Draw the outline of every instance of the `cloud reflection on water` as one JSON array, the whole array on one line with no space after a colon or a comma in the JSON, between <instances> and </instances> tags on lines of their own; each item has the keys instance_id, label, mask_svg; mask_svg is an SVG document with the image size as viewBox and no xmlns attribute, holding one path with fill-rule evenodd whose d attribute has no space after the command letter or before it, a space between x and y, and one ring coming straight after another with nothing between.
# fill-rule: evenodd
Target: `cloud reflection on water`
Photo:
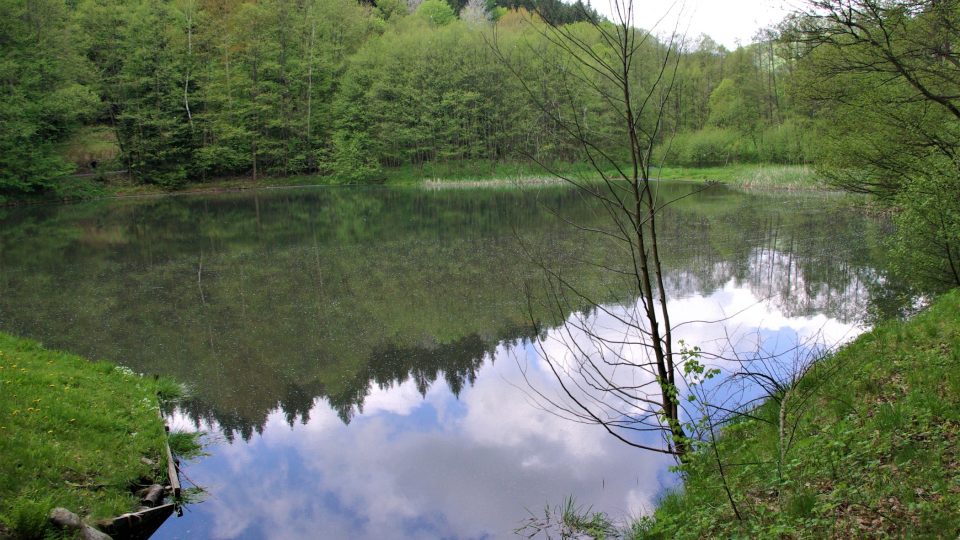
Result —
<instances>
[{"instance_id":1,"label":"cloud reflection on water","mask_svg":"<svg viewBox=\"0 0 960 540\"><path fill-rule=\"evenodd\" d=\"M315 400L307 422L289 425L282 410L271 413L262 434L247 441L219 442L209 449L212 455L186 467L187 474L211 493L206 501L189 507L186 517L170 521L159 533L158 538L508 538L530 511L540 513L545 505L557 505L568 495L620 519L650 511L662 490L676 482L667 471L671 458L632 449L607 436L600 427L569 422L535 406L525 392L519 366L527 366L527 377L539 388L557 387L552 375L532 343L517 347L501 343L482 367L474 385L464 388L457 399L444 384L433 384L422 397L411 379L382 389L372 383L361 414L345 425L325 400ZM820 332L829 343L850 339L860 331L856 326L818 315L791 317L732 281L708 296L692 295L670 302L674 320L709 320L729 317L725 327L749 336L761 331L765 338L790 342ZM689 324L675 336L708 349L726 337L723 327L714 324ZM192 427L192 419L178 414L173 424ZM547 343L556 342L557 329L549 331ZM611 329L611 320L595 322Z\"/></svg>"}]
</instances>

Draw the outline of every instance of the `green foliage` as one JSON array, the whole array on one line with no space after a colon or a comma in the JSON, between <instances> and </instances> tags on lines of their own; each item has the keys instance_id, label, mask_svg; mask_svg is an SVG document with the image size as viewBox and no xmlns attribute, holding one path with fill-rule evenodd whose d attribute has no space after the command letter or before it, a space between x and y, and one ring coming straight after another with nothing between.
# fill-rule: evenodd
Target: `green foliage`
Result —
<instances>
[{"instance_id":1,"label":"green foliage","mask_svg":"<svg viewBox=\"0 0 960 540\"><path fill-rule=\"evenodd\" d=\"M708 123L718 127L736 128L741 134L750 135L758 119L758 115L754 103L750 102L732 79L724 78L711 93L709 99L710 114L708 118Z\"/></svg>"},{"instance_id":2,"label":"green foliage","mask_svg":"<svg viewBox=\"0 0 960 540\"><path fill-rule=\"evenodd\" d=\"M241 2L215 9L190 0L175 3L151 1L142 4L81 2L75 15L83 38L80 47L100 71L99 83L104 115L115 121L124 164L138 181L168 188L182 187L187 180L232 174L292 174L317 171L330 147L331 103L346 58L372 28L368 12L351 0L318 0L296 4L280 0L259 3Z\"/></svg>"},{"instance_id":3,"label":"green foliage","mask_svg":"<svg viewBox=\"0 0 960 540\"><path fill-rule=\"evenodd\" d=\"M580 0L572 2L566 2L562 0L486 0L488 10L494 14L503 14L510 10L524 10L531 13L537 12L545 19L558 24L568 24L599 19L597 12L591 7L589 1L585 4ZM453 2L461 5L466 4L467 0L453 0Z\"/></svg>"},{"instance_id":4,"label":"green foliage","mask_svg":"<svg viewBox=\"0 0 960 540\"><path fill-rule=\"evenodd\" d=\"M899 230L892 244L901 270L922 277L927 283L938 282L942 288L960 285L956 256L960 251L957 233L957 217L960 207L956 194L960 188L960 160L955 159L960 148L960 97L955 90L960 84L960 59L955 32L944 32L960 24L960 12L954 3L922 2L909 8L902 3L854 0L848 8L833 2L820 2L819 8L829 15L821 19L798 18L793 29L807 46L801 48L803 59L799 66L797 87L803 97L817 105L817 138L822 142L816 146L818 168L833 184L848 190L873 194L900 211L897 219Z\"/></svg>"},{"instance_id":5,"label":"green foliage","mask_svg":"<svg viewBox=\"0 0 960 540\"><path fill-rule=\"evenodd\" d=\"M193 459L205 455L203 451L203 445L201 441L203 433L194 431L190 432L180 431L171 431L168 437L168 443L173 454L182 459Z\"/></svg>"},{"instance_id":6,"label":"green foliage","mask_svg":"<svg viewBox=\"0 0 960 540\"><path fill-rule=\"evenodd\" d=\"M44 192L58 183L73 167L56 154L58 146L91 110L96 98L81 81L84 63L70 45L69 13L64 3L51 0L43 0L28 3L15 0L3 0L0 4L4 19L0 24L0 81L4 81L0 88L0 195Z\"/></svg>"},{"instance_id":7,"label":"green foliage","mask_svg":"<svg viewBox=\"0 0 960 540\"><path fill-rule=\"evenodd\" d=\"M531 515L515 533L531 538L539 535L543 535L549 538L558 533L561 538L589 538L600 540L619 537L621 532L608 515L578 504L573 497L569 496L564 501L562 505L554 508L546 507L542 515Z\"/></svg>"},{"instance_id":8,"label":"green foliage","mask_svg":"<svg viewBox=\"0 0 960 540\"><path fill-rule=\"evenodd\" d=\"M0 114L0 197L29 193L73 197L97 194L96 185L64 179L75 166L101 162L96 172L128 170L134 182L172 190L226 176L287 176L322 173L328 182L359 183L378 179L378 168L485 160L490 162L573 161L579 146L556 120L580 114L599 147L615 154L624 151L625 138L592 88L606 83L587 70L577 75L568 72L568 55L530 28L544 18L570 27L603 58L614 54L584 19L590 6L547 0L535 2L421 2L414 16L406 16L406 2L390 0L369 8L350 0L238 1L216 6L194 0L127 2L116 0L79 0L69 9L57 3L35 4L31 13L9 18L0 28L6 46L0 76L17 84L4 86ZM780 80L787 67L772 61L779 53L766 43L731 53L707 39L683 56L678 72L678 103L666 108L664 132L681 131L675 165L702 165L763 160L792 163L802 159L795 151L782 151L786 143L765 144L789 106ZM492 53L489 25L457 22L456 11L470 20L497 20L496 39L506 59ZM651 39L639 51L646 60L655 61L663 45ZM25 5L12 2L8 13L21 13ZM527 74L520 82L510 70ZM711 131L695 134L709 124Z\"/></svg>"},{"instance_id":9,"label":"green foliage","mask_svg":"<svg viewBox=\"0 0 960 540\"><path fill-rule=\"evenodd\" d=\"M809 137L801 120L794 119L770 126L755 133L755 138L746 137L735 128L709 126L697 131L680 133L670 138L658 147L656 154L658 161L670 166L707 167L752 163L759 164L802 164L808 161Z\"/></svg>"},{"instance_id":10,"label":"green foliage","mask_svg":"<svg viewBox=\"0 0 960 540\"><path fill-rule=\"evenodd\" d=\"M16 538L27 540L38 540L44 538L51 533L48 519L50 511L55 505L51 497L37 493L32 496L15 499L0 515L0 520L6 525Z\"/></svg>"},{"instance_id":11,"label":"green foliage","mask_svg":"<svg viewBox=\"0 0 960 540\"><path fill-rule=\"evenodd\" d=\"M740 161L753 161L747 155L742 141L735 131L729 129L708 127L695 132L688 132L677 135L668 141L669 147L661 146L659 161L672 165L702 167L724 165Z\"/></svg>"},{"instance_id":12,"label":"green foliage","mask_svg":"<svg viewBox=\"0 0 960 540\"><path fill-rule=\"evenodd\" d=\"M412 165L481 159L495 160L520 157L524 152L538 149L529 140L531 109L523 91L503 64L499 62L479 32L459 23L436 27L411 16L381 36L367 41L351 59L334 106L337 128L332 139L341 142L359 138L371 160L386 166ZM335 167L331 172L341 174L345 172Z\"/></svg>"},{"instance_id":13,"label":"green foliage","mask_svg":"<svg viewBox=\"0 0 960 540\"><path fill-rule=\"evenodd\" d=\"M404 0L381 0L376 3L376 8L383 20L387 21L394 17L401 17L406 14L408 3Z\"/></svg>"},{"instance_id":14,"label":"green foliage","mask_svg":"<svg viewBox=\"0 0 960 540\"><path fill-rule=\"evenodd\" d=\"M787 118L781 123L767 127L761 132L757 152L757 161L764 163L795 164L805 164L811 161L811 148L813 144L809 133L812 129L809 120L801 117Z\"/></svg>"},{"instance_id":15,"label":"green foliage","mask_svg":"<svg viewBox=\"0 0 960 540\"><path fill-rule=\"evenodd\" d=\"M791 54L793 44L779 39L775 32L767 30L759 42L729 52L706 36L681 57L677 67L673 106L666 109L666 134L658 149L658 159L667 166L711 166L735 163L766 163L799 164L808 162L809 144L803 129L796 129L808 121L810 114L793 95L795 60Z\"/></svg>"},{"instance_id":16,"label":"green foliage","mask_svg":"<svg viewBox=\"0 0 960 540\"><path fill-rule=\"evenodd\" d=\"M456 16L453 10L445 0L423 0L417 8L416 15L422 18L433 26L443 26L455 20Z\"/></svg>"},{"instance_id":17,"label":"green foliage","mask_svg":"<svg viewBox=\"0 0 960 540\"><path fill-rule=\"evenodd\" d=\"M498 6L489 11L490 19L495 22L500 20L504 15L508 13L507 7Z\"/></svg>"},{"instance_id":18,"label":"green foliage","mask_svg":"<svg viewBox=\"0 0 960 540\"><path fill-rule=\"evenodd\" d=\"M374 156L370 151L370 144L367 138L362 134L353 135L341 131L334 134L334 145L331 159L329 166L331 170L336 171L334 175L339 183L350 184L370 183L382 179L382 171Z\"/></svg>"},{"instance_id":19,"label":"green foliage","mask_svg":"<svg viewBox=\"0 0 960 540\"><path fill-rule=\"evenodd\" d=\"M894 256L894 268L902 274L912 276L919 286L935 287L942 290L960 286L960 196L960 179L952 179L944 175L932 178L925 182L912 182L897 194L895 200L900 210L894 218L898 229L889 241Z\"/></svg>"},{"instance_id":20,"label":"green foliage","mask_svg":"<svg viewBox=\"0 0 960 540\"><path fill-rule=\"evenodd\" d=\"M157 396L161 403L174 403L188 397L190 393L188 389L181 383L169 377L155 376L154 380Z\"/></svg>"},{"instance_id":21,"label":"green foliage","mask_svg":"<svg viewBox=\"0 0 960 540\"><path fill-rule=\"evenodd\" d=\"M379 3L374 11L349 0L234 2L216 8L193 0L126 2L81 0L69 10L55 3L33 6L43 24L30 26L30 16L14 17L0 28L6 42L4 67L17 75L18 84L5 86L0 113L0 190L7 194L53 193L64 198L96 194L95 185L63 180L76 163L86 167L94 156L111 170L128 169L134 181L170 190L221 176L327 174L331 181L352 183L376 180L378 167L466 161L572 160L577 148L555 119L581 113L601 146L616 153L625 143L600 101L588 97L591 81L564 73L565 55L522 22L532 10L554 22L572 24L591 11L588 6L558 2L474 3L469 9L500 21L497 35L512 69L529 74L525 89L487 45L486 25L459 24L453 13L468 6L436 0L421 3L415 17L407 17L403 1ZM707 123L710 95L720 100L729 84L736 84L741 106L763 78L746 55L734 55L705 41L682 67L680 76L691 100L666 120L698 129ZM680 163L720 163L746 158L739 142L736 149L698 148ZM580 24L575 31L603 55L613 54L588 25ZM110 132L108 153L87 151L83 136L102 141L105 125ZM530 88L538 102L553 104L554 110L542 111L530 101ZM660 44L645 44L643 54L654 58ZM34 45L31 30L40 28L40 47ZM733 74L727 81L715 76L720 72ZM24 9L14 2L6 13Z\"/></svg>"},{"instance_id":22,"label":"green foliage","mask_svg":"<svg viewBox=\"0 0 960 540\"><path fill-rule=\"evenodd\" d=\"M110 193L101 179L88 177L73 177L51 185L48 193L59 199L66 200L73 200L88 199L106 196Z\"/></svg>"}]
</instances>

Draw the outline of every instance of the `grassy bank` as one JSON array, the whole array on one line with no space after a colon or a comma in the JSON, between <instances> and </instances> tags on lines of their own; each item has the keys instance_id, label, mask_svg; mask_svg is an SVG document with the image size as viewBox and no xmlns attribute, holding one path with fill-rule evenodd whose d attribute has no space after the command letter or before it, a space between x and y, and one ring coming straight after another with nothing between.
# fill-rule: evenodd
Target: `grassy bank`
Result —
<instances>
[{"instance_id":1,"label":"grassy bank","mask_svg":"<svg viewBox=\"0 0 960 540\"><path fill-rule=\"evenodd\" d=\"M337 183L334 178L316 175L264 176L255 180L248 177L227 177L188 182L173 191L154 185L135 183L121 175L111 175L101 178L90 176L75 177L65 181L59 186L56 193L38 194L26 194L13 198L0 196L0 204L19 204L42 203L61 200L78 200L117 197L155 196L176 193L210 193L279 187L330 185ZM564 183L554 175L534 163L452 162L425 164L421 167L406 166L385 169L376 182L391 186L464 187L511 187L517 185L535 185ZM663 180L714 181L745 189L823 190L831 188L818 180L812 169L805 166L779 165L730 165L722 167L690 168L666 167L652 170L652 177ZM583 163L562 163L555 165L552 171L583 181L598 181L601 177L590 165ZM613 176L615 171L605 171Z\"/></svg>"},{"instance_id":2,"label":"grassy bank","mask_svg":"<svg viewBox=\"0 0 960 540\"><path fill-rule=\"evenodd\" d=\"M536 163L528 162L477 162L426 163L420 167L408 166L384 169L384 180L387 185L410 186L441 182L445 184L520 183L538 182L558 180L555 176ZM578 178L589 177L597 177L596 171L586 163L558 163L549 166L553 171L566 175L573 175Z\"/></svg>"},{"instance_id":3,"label":"grassy bank","mask_svg":"<svg viewBox=\"0 0 960 540\"><path fill-rule=\"evenodd\" d=\"M521 184L563 183L554 175L533 163L492 164L488 163L460 164L439 164L428 164L421 168L407 167L386 170L386 184L391 185L465 186L476 187ZM673 167L656 168L651 171L652 177L662 180L679 180L712 181L746 189L824 190L830 187L820 181L811 167L794 165L756 164L736 164L720 167L693 168ZM593 167L585 163L560 163L551 166L552 171L579 180L598 181L601 177ZM616 170L603 171L612 176L616 176Z\"/></svg>"},{"instance_id":4,"label":"grassy bank","mask_svg":"<svg viewBox=\"0 0 960 540\"><path fill-rule=\"evenodd\" d=\"M765 164L735 164L721 167L689 168L681 167L664 167L654 172L654 176L663 180L693 180L714 181L745 189L815 190L825 190L832 189L819 178L810 166Z\"/></svg>"},{"instance_id":5,"label":"grassy bank","mask_svg":"<svg viewBox=\"0 0 960 540\"><path fill-rule=\"evenodd\" d=\"M709 448L684 467L685 488L663 498L653 518L635 523L630 535L639 538L783 537L788 538L863 537L904 537L957 538L960 528L960 290L955 290L909 321L883 323L825 361L802 383L795 395L811 395L787 414L788 433L795 433L781 463L777 404L770 401L756 411L757 420L745 420L724 429L717 448L739 520L725 492L716 455Z\"/></svg>"},{"instance_id":6,"label":"grassy bank","mask_svg":"<svg viewBox=\"0 0 960 540\"><path fill-rule=\"evenodd\" d=\"M44 535L50 509L57 506L65 507L90 520L115 516L135 509L137 500L131 490L135 485L166 480L165 431L158 413L158 398L173 398L180 388L168 380L137 376L124 368L103 362L93 362L77 356L45 349L38 343L0 333L0 499L0 523L16 536L28 538Z\"/></svg>"}]
</instances>

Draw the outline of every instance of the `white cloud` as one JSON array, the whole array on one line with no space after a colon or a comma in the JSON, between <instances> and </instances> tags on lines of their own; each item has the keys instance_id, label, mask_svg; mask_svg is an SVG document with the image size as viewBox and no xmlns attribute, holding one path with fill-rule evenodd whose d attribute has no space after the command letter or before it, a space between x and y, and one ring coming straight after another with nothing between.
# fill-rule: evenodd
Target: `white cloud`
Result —
<instances>
[{"instance_id":1,"label":"white cloud","mask_svg":"<svg viewBox=\"0 0 960 540\"><path fill-rule=\"evenodd\" d=\"M732 50L739 43L748 44L759 29L769 26L781 20L799 4L799 0L663 0L636 0L634 4L635 24L640 27L653 30L657 34L669 34L676 27L677 31L690 37L705 34ZM615 8L610 0L600 0L592 4L597 11L609 17L613 15Z\"/></svg>"},{"instance_id":2,"label":"white cloud","mask_svg":"<svg viewBox=\"0 0 960 540\"><path fill-rule=\"evenodd\" d=\"M424 398L419 392L415 383L411 378L399 385L394 385L388 388L381 389L371 381L368 395L364 400L363 410L364 414L375 414L383 412L401 415L407 415L424 402ZM433 385L428 392L435 391L438 385Z\"/></svg>"},{"instance_id":3,"label":"white cloud","mask_svg":"<svg viewBox=\"0 0 960 540\"><path fill-rule=\"evenodd\" d=\"M189 476L212 491L208 501L191 508L184 520L173 520L164 529L169 536L230 538L261 537L437 538L441 536L510 537L530 509L535 512L572 494L581 502L623 518L650 512L661 489L669 457L627 447L605 434L599 426L574 423L531 405L518 365L526 367L528 380L540 389L556 391L556 382L544 359L529 347L499 347L480 372L475 385L464 388L457 400L440 380L422 398L411 381L385 388L372 387L362 414L345 426L324 400L317 400L306 425L289 426L280 410L269 416L262 437L211 448L212 456L187 467ZM774 302L764 302L748 289L731 281L708 296L695 295L670 302L674 320L729 318L728 324L748 334L759 328L774 333L805 336L821 330L829 338L851 337L858 329L821 316L787 317ZM675 336L706 347L725 335L719 324L688 324ZM615 317L602 313L587 321L601 333L613 336L622 331ZM569 352L562 343L563 331L549 330L546 353L562 355ZM627 355L643 354L639 348L625 351ZM625 371L617 376L643 378Z\"/></svg>"}]
</instances>

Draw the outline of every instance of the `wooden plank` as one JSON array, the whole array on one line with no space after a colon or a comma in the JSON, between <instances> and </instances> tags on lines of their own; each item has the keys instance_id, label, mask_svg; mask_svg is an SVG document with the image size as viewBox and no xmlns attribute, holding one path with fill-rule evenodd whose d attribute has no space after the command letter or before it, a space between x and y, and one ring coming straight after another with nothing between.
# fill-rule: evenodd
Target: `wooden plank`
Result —
<instances>
[{"instance_id":1,"label":"wooden plank","mask_svg":"<svg viewBox=\"0 0 960 540\"><path fill-rule=\"evenodd\" d=\"M175 510L175 504L169 503L160 506L122 515L100 523L101 528L108 534L117 538L140 539L147 539L158 529Z\"/></svg>"},{"instance_id":2,"label":"wooden plank","mask_svg":"<svg viewBox=\"0 0 960 540\"><path fill-rule=\"evenodd\" d=\"M169 443L165 440L165 446L168 463L168 473L170 484L173 490L174 497L179 497L181 493L181 486L178 474L178 470L170 449Z\"/></svg>"},{"instance_id":3,"label":"wooden plank","mask_svg":"<svg viewBox=\"0 0 960 540\"><path fill-rule=\"evenodd\" d=\"M164 424L164 427L167 437L164 442L166 455L168 462L168 475L171 488L172 488L174 497L179 497L181 493L181 485L179 480L178 469L174 460L172 454L169 444L169 436L170 430L169 425L166 424L166 420L163 416L162 412L158 408L158 414Z\"/></svg>"}]
</instances>

